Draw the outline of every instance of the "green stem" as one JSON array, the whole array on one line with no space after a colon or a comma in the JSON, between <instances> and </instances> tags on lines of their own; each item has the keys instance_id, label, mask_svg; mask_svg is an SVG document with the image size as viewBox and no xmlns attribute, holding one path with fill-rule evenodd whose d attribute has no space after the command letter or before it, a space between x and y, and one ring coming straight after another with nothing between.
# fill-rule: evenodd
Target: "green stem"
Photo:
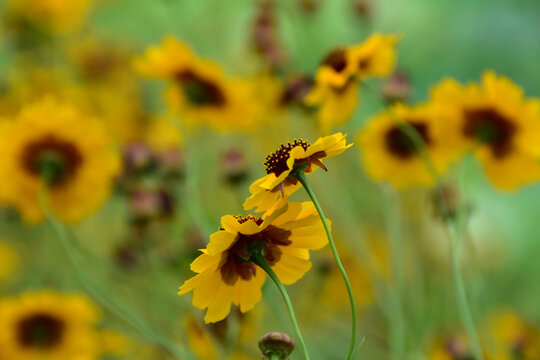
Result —
<instances>
[{"instance_id":1,"label":"green stem","mask_svg":"<svg viewBox=\"0 0 540 360\"><path fill-rule=\"evenodd\" d=\"M291 301L285 288L273 270L268 263L263 255L259 252L252 253L252 258L256 264L262 268L274 282L278 288L286 304L287 309L296 335L300 344L303 353L306 360L310 359L305 343L302 336L295 316L293 307Z\"/></svg>"},{"instance_id":2,"label":"green stem","mask_svg":"<svg viewBox=\"0 0 540 360\"><path fill-rule=\"evenodd\" d=\"M138 318L138 316L127 308L118 300L85 273L79 261L77 252L68 237L67 231L61 222L53 214L50 208L48 193L47 181L42 181L40 187L38 195L41 208L44 213L47 220L57 235L75 271L77 277L84 288L90 294L105 308L118 316L154 343L178 359L193 359L193 357L165 339L160 335L155 332L143 321Z\"/></svg>"},{"instance_id":3,"label":"green stem","mask_svg":"<svg viewBox=\"0 0 540 360\"><path fill-rule=\"evenodd\" d=\"M446 221L446 227L451 239L450 253L452 266L452 272L458 303L458 308L463 325L465 327L471 348L476 360L483 360L483 356L474 321L470 307L467 300L466 291L464 284L462 275L459 264L459 247L461 243L461 233L459 223L460 216L458 219L453 221ZM407 124L403 124L403 130L413 142L419 151L422 158L428 169L434 178L437 186L440 182L440 177L437 170L426 149L425 143L423 139L415 128Z\"/></svg>"},{"instance_id":4,"label":"green stem","mask_svg":"<svg viewBox=\"0 0 540 360\"><path fill-rule=\"evenodd\" d=\"M351 285L346 272L342 264L329 226L322 209L314 193L308 183L304 171L296 171L295 176L301 183L311 199L317 210L323 224L333 255L346 286L349 298L352 316L352 327L351 338L347 360L353 359L353 354L356 342L356 330L357 326L356 311L356 307Z\"/></svg>"},{"instance_id":5,"label":"green stem","mask_svg":"<svg viewBox=\"0 0 540 360\"><path fill-rule=\"evenodd\" d=\"M451 238L450 250L452 270L453 278L456 290L459 311L461 319L465 327L469 340L474 358L478 360L483 360L483 356L474 321L467 298L459 261L459 255L461 242L461 238L455 226L451 224L448 224L448 228Z\"/></svg>"}]
</instances>

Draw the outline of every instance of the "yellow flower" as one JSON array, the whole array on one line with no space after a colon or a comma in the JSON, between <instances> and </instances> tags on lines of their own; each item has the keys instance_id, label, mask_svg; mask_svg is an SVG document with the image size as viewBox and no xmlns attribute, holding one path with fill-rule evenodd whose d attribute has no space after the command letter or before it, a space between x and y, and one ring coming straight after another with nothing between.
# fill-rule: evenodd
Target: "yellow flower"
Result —
<instances>
[{"instance_id":1,"label":"yellow flower","mask_svg":"<svg viewBox=\"0 0 540 360\"><path fill-rule=\"evenodd\" d=\"M17 269L19 265L19 257L15 249L6 241L0 240L0 283L4 282L9 279L14 274Z\"/></svg>"},{"instance_id":2,"label":"yellow flower","mask_svg":"<svg viewBox=\"0 0 540 360\"><path fill-rule=\"evenodd\" d=\"M22 214L25 220L31 222L41 221L44 217L38 196L40 184L43 180L43 172L46 167L50 174L49 194L51 207L55 214L65 221L75 222L97 210L108 197L111 191L114 179L120 168L119 158L112 145L101 123L80 113L77 109L66 104L62 104L49 97L24 107L14 122L3 123L0 132L0 200L4 203L16 207Z\"/></svg>"},{"instance_id":3,"label":"yellow flower","mask_svg":"<svg viewBox=\"0 0 540 360\"><path fill-rule=\"evenodd\" d=\"M496 360L512 360L516 358L527 360L532 360L540 358L540 331L531 327L522 320L514 313L508 310L500 310L493 314L488 320L488 325L493 341L494 356L489 359Z\"/></svg>"},{"instance_id":4,"label":"yellow flower","mask_svg":"<svg viewBox=\"0 0 540 360\"><path fill-rule=\"evenodd\" d=\"M144 136L145 143L149 145L151 149L157 152L165 151L173 149L180 149L183 144L183 139L181 134L173 124L173 120L166 117L156 117L148 124Z\"/></svg>"},{"instance_id":5,"label":"yellow flower","mask_svg":"<svg viewBox=\"0 0 540 360\"><path fill-rule=\"evenodd\" d=\"M362 156L366 173L374 179L387 181L391 183L397 188L403 188L413 186L431 186L435 181L413 140L409 137L400 124L407 124L416 130L422 138L427 153L435 165L438 172L442 173L449 164L451 160L457 156L455 149L445 144L446 127L438 122L438 117L435 107L428 105L421 105L410 107L401 104L397 104L390 109L379 114L370 120L368 124L358 135L358 141L361 147Z\"/></svg>"},{"instance_id":6,"label":"yellow flower","mask_svg":"<svg viewBox=\"0 0 540 360\"><path fill-rule=\"evenodd\" d=\"M72 0L68 1L62 0L9 0L9 12L14 16L30 23L44 30L57 33L62 33L75 30L81 25L91 5L91 0Z\"/></svg>"},{"instance_id":7,"label":"yellow flower","mask_svg":"<svg viewBox=\"0 0 540 360\"><path fill-rule=\"evenodd\" d=\"M263 107L255 96L259 92L255 82L245 79L227 78L217 63L197 57L190 48L173 37L166 37L161 46L154 46L149 48L144 56L135 59L133 65L136 71L143 76L168 80L169 86L164 95L168 104L179 113L183 120L190 126L205 124L218 131L235 130L252 130L260 121L265 111Z\"/></svg>"},{"instance_id":8,"label":"yellow flower","mask_svg":"<svg viewBox=\"0 0 540 360\"><path fill-rule=\"evenodd\" d=\"M217 358L217 354L216 347L213 342L210 335L204 330L203 326L199 323L195 317L188 315L186 319L187 335L187 340L190 350L196 355L198 359L203 360L212 360Z\"/></svg>"},{"instance_id":9,"label":"yellow flower","mask_svg":"<svg viewBox=\"0 0 540 360\"><path fill-rule=\"evenodd\" d=\"M460 335L440 340L433 344L428 357L429 360L450 360L469 359L473 359L469 345L467 340L465 336Z\"/></svg>"},{"instance_id":10,"label":"yellow flower","mask_svg":"<svg viewBox=\"0 0 540 360\"><path fill-rule=\"evenodd\" d=\"M320 138L311 145L303 140L295 140L291 143L282 146L273 153L267 156L267 160L265 164L267 175L255 181L250 187L251 196L244 202L244 209L247 210L257 206L256 212L266 211L275 204L278 196L287 197L298 189L301 185L296 178L289 177L294 167L304 163L307 166L303 172L310 173L320 167L327 170L321 161L326 158L339 155L353 144L346 145L346 135L337 132L336 134Z\"/></svg>"},{"instance_id":11,"label":"yellow flower","mask_svg":"<svg viewBox=\"0 0 540 360\"><path fill-rule=\"evenodd\" d=\"M359 78L363 78L369 76L374 76L381 77L388 76L393 70L395 66L397 55L395 50L395 46L399 40L396 35L386 35L377 33L370 36L364 43L353 46L349 49L351 62L353 66L352 72Z\"/></svg>"},{"instance_id":12,"label":"yellow flower","mask_svg":"<svg viewBox=\"0 0 540 360\"><path fill-rule=\"evenodd\" d=\"M27 293L18 298L5 298L0 301L0 359L30 360L83 359L98 359L99 348L97 332L94 327L99 319L99 313L92 303L84 297L79 295L67 295L46 291L35 293Z\"/></svg>"},{"instance_id":13,"label":"yellow flower","mask_svg":"<svg viewBox=\"0 0 540 360\"><path fill-rule=\"evenodd\" d=\"M317 108L317 117L321 134L327 134L334 127L347 122L353 114L359 103L357 79L362 79L368 76L387 76L392 72L396 61L396 53L394 47L398 40L395 35L374 34L363 43L348 47L334 50L327 55L318 69L315 76L315 84L304 100L306 104Z\"/></svg>"},{"instance_id":14,"label":"yellow flower","mask_svg":"<svg viewBox=\"0 0 540 360\"><path fill-rule=\"evenodd\" d=\"M359 102L358 93L358 84L352 80L348 80L343 86L339 87L334 86L324 81L317 81L313 88L304 100L306 104L317 108L316 116L321 134L327 134L331 131L333 127L346 123L350 119L357 107ZM334 80L327 80L330 82Z\"/></svg>"},{"instance_id":15,"label":"yellow flower","mask_svg":"<svg viewBox=\"0 0 540 360\"><path fill-rule=\"evenodd\" d=\"M540 99L524 99L523 90L506 77L498 76L490 70L483 74L481 85L471 84L465 87L452 79L447 79L433 89L431 96L434 103L445 117L440 120L448 123L447 141L457 148L473 150L476 157L483 166L487 176L497 188L510 190L540 179L540 104Z\"/></svg>"},{"instance_id":16,"label":"yellow flower","mask_svg":"<svg viewBox=\"0 0 540 360\"><path fill-rule=\"evenodd\" d=\"M254 263L249 251L255 246L263 246L266 260L282 282L286 284L293 284L310 269L309 250L321 249L327 242L322 224L312 203L288 203L283 199L280 204L260 217L249 216L245 217L224 216L221 220L222 229L210 236L210 242L199 257L191 264L191 270L199 274L184 283L180 288L179 296L193 290L193 305L202 310L207 309L205 322L217 322L229 315L231 303L239 306L241 312L246 312L253 308L261 299L261 288L265 280L265 272Z\"/></svg>"}]
</instances>

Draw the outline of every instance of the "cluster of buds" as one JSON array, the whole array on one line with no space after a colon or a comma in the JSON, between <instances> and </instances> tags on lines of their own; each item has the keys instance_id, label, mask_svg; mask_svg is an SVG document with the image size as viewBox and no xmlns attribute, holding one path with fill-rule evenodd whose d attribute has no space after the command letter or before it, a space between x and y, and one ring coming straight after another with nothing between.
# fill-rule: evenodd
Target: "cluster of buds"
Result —
<instances>
[{"instance_id":1,"label":"cluster of buds","mask_svg":"<svg viewBox=\"0 0 540 360\"><path fill-rule=\"evenodd\" d=\"M273 0L259 0L257 13L254 22L252 40L255 51L267 62L271 69L279 70L283 67L286 57L285 53L279 39L275 17L275 10Z\"/></svg>"}]
</instances>

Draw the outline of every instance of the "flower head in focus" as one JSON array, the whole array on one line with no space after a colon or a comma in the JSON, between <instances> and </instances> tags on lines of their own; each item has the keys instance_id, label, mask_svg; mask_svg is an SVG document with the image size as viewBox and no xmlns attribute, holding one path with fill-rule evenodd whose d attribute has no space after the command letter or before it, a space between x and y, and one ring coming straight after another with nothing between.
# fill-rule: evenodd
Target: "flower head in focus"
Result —
<instances>
[{"instance_id":1,"label":"flower head in focus","mask_svg":"<svg viewBox=\"0 0 540 360\"><path fill-rule=\"evenodd\" d=\"M327 242L322 224L312 203L289 203L283 200L260 217L250 216L243 217L227 215L221 218L221 229L210 236L210 241L205 249L201 250L202 254L191 263L191 270L198 274L194 277L188 280L180 287L179 296L193 290L193 305L200 309L207 309L205 322L217 322L229 315L231 303L239 306L241 312L250 311L262 297L261 289L266 277L263 269L256 265L251 255L254 248L262 249L265 259L279 278L285 284L292 284L302 277L311 267L309 259L309 250L316 250L325 246Z\"/></svg>"},{"instance_id":2,"label":"flower head in focus","mask_svg":"<svg viewBox=\"0 0 540 360\"><path fill-rule=\"evenodd\" d=\"M351 144L346 145L346 135L337 132L336 134L320 138L312 144L300 139L281 146L273 153L267 156L265 167L267 175L255 181L250 187L251 196L244 202L244 209L248 210L257 206L256 212L265 211L274 205L279 196L287 197L298 189L301 185L297 179L289 176L295 167L301 165L305 166L303 172L310 173L319 167L326 169L322 162L323 159L338 155L353 145Z\"/></svg>"}]
</instances>

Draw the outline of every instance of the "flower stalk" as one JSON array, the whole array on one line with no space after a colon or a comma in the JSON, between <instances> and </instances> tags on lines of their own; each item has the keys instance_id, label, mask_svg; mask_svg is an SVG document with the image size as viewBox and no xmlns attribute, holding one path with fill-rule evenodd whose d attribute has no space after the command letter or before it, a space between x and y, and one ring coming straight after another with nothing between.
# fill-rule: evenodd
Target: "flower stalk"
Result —
<instances>
[{"instance_id":1,"label":"flower stalk","mask_svg":"<svg viewBox=\"0 0 540 360\"><path fill-rule=\"evenodd\" d=\"M308 360L310 359L307 348L298 325L292 304L289 296L284 286L281 282L278 277L268 263L263 253L264 247L259 246L250 250L250 259L256 264L264 270L273 281L275 283L285 302L294 331L298 340L305 359Z\"/></svg>"},{"instance_id":2,"label":"flower stalk","mask_svg":"<svg viewBox=\"0 0 540 360\"><path fill-rule=\"evenodd\" d=\"M356 307L351 285L346 272L342 264L328 223L322 209L306 178L305 174L301 166L299 168L294 170L291 175L300 181L316 208L324 227L334 258L345 283L347 290L351 309L352 319L351 339L347 359L350 360L354 358L354 352L356 341L356 332L357 326L356 311Z\"/></svg>"}]
</instances>

